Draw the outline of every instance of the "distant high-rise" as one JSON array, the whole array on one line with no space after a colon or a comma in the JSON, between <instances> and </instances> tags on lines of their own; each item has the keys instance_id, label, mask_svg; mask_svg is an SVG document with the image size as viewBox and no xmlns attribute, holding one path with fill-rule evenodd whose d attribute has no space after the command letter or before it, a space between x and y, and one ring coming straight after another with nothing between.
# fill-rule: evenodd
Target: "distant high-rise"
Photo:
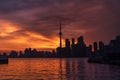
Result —
<instances>
[{"instance_id":1,"label":"distant high-rise","mask_svg":"<svg viewBox=\"0 0 120 80\"><path fill-rule=\"evenodd\" d=\"M69 39L66 39L65 42L65 46L66 48L70 48L70 43Z\"/></svg>"},{"instance_id":2,"label":"distant high-rise","mask_svg":"<svg viewBox=\"0 0 120 80\"><path fill-rule=\"evenodd\" d=\"M97 50L97 42L94 42L94 52L98 51Z\"/></svg>"},{"instance_id":3,"label":"distant high-rise","mask_svg":"<svg viewBox=\"0 0 120 80\"><path fill-rule=\"evenodd\" d=\"M120 42L120 36L116 36L116 40Z\"/></svg>"},{"instance_id":4,"label":"distant high-rise","mask_svg":"<svg viewBox=\"0 0 120 80\"><path fill-rule=\"evenodd\" d=\"M92 45L89 45L89 48L92 53Z\"/></svg>"},{"instance_id":5,"label":"distant high-rise","mask_svg":"<svg viewBox=\"0 0 120 80\"><path fill-rule=\"evenodd\" d=\"M101 40L99 43L99 51L103 51L104 49L104 44Z\"/></svg>"},{"instance_id":6,"label":"distant high-rise","mask_svg":"<svg viewBox=\"0 0 120 80\"><path fill-rule=\"evenodd\" d=\"M78 44L83 44L84 42L83 36L80 36L78 39Z\"/></svg>"},{"instance_id":7,"label":"distant high-rise","mask_svg":"<svg viewBox=\"0 0 120 80\"><path fill-rule=\"evenodd\" d=\"M72 45L75 45L75 40L76 39L72 38Z\"/></svg>"},{"instance_id":8,"label":"distant high-rise","mask_svg":"<svg viewBox=\"0 0 120 80\"><path fill-rule=\"evenodd\" d=\"M116 39L116 45L120 47L120 36L117 36Z\"/></svg>"}]
</instances>

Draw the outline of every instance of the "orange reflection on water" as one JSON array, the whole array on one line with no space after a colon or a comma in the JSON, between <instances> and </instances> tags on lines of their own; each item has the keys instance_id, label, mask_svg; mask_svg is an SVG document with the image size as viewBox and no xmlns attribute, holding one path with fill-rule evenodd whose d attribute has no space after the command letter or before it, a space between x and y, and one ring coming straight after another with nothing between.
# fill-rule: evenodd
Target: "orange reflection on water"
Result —
<instances>
[{"instance_id":1,"label":"orange reflection on water","mask_svg":"<svg viewBox=\"0 0 120 80\"><path fill-rule=\"evenodd\" d=\"M35 80L33 79L42 79L46 80L50 79L59 80L70 78L72 79L72 78L74 79L75 74L78 74L77 70L77 66L74 65L79 64L75 61L72 62L66 59L58 59L54 58L56 59L10 59L8 66L5 65L1 66L0 67L0 74L2 75L1 79L18 79L18 78L23 80L26 79L24 80L28 79L31 80L31 79ZM5 77L3 76L8 75ZM74 76L71 76L72 75Z\"/></svg>"},{"instance_id":2,"label":"orange reflection on water","mask_svg":"<svg viewBox=\"0 0 120 80\"><path fill-rule=\"evenodd\" d=\"M46 59L48 60L44 59L10 59L9 65L8 66L4 66L4 64L2 68L0 65L0 71L3 70L4 70L4 72L0 72L0 74L4 75L8 75L10 76L2 77L0 78L3 79L7 78L11 79L9 78L14 79L12 78L17 79L19 77L21 79L46 79L44 80L51 78L56 79L60 78L60 73L61 75L64 74L65 74L65 69L62 70L62 74L61 74L60 68L61 68L59 61L59 59ZM62 63L62 67L66 67L63 65Z\"/></svg>"},{"instance_id":3,"label":"orange reflection on water","mask_svg":"<svg viewBox=\"0 0 120 80\"><path fill-rule=\"evenodd\" d=\"M119 80L120 78L118 75L119 75L119 72L116 72L117 70L119 71L120 69L120 68L112 67L113 71L111 70L110 69L110 65L94 64L90 64L86 62L87 60L87 58L82 58L78 59L72 58L64 59L66 58L61 59L55 58L47 58L35 59L28 58L30 59L9 59L9 64L5 65L0 65L0 79L3 80L99 80L112 80L113 76L113 72L114 73L117 75L115 75L118 79L116 80ZM115 68L116 71L114 71Z\"/></svg>"}]
</instances>

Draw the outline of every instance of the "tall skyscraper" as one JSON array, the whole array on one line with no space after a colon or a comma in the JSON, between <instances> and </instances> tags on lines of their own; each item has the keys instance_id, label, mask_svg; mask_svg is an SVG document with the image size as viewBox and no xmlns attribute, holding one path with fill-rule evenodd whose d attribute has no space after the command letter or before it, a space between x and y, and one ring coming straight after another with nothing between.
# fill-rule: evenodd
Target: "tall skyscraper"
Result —
<instances>
[{"instance_id":1,"label":"tall skyscraper","mask_svg":"<svg viewBox=\"0 0 120 80\"><path fill-rule=\"evenodd\" d=\"M65 46L66 48L70 48L70 43L69 39L66 39L65 42Z\"/></svg>"},{"instance_id":2,"label":"tall skyscraper","mask_svg":"<svg viewBox=\"0 0 120 80\"><path fill-rule=\"evenodd\" d=\"M83 44L84 42L83 36L79 36L81 37L78 37L78 44Z\"/></svg>"},{"instance_id":3,"label":"tall skyscraper","mask_svg":"<svg viewBox=\"0 0 120 80\"><path fill-rule=\"evenodd\" d=\"M104 49L104 44L101 40L99 43L99 51L103 51Z\"/></svg>"},{"instance_id":4,"label":"tall skyscraper","mask_svg":"<svg viewBox=\"0 0 120 80\"><path fill-rule=\"evenodd\" d=\"M76 39L72 38L72 45L75 45L75 40Z\"/></svg>"},{"instance_id":5,"label":"tall skyscraper","mask_svg":"<svg viewBox=\"0 0 120 80\"><path fill-rule=\"evenodd\" d=\"M97 42L94 42L94 53L98 52L97 51Z\"/></svg>"},{"instance_id":6,"label":"tall skyscraper","mask_svg":"<svg viewBox=\"0 0 120 80\"><path fill-rule=\"evenodd\" d=\"M120 47L120 36L117 36L116 39L116 45Z\"/></svg>"}]
</instances>

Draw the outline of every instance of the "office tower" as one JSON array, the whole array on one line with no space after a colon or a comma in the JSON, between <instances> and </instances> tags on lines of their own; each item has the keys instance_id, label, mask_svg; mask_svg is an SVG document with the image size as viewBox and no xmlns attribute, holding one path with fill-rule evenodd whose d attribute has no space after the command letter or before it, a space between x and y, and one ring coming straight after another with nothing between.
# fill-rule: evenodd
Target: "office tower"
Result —
<instances>
[{"instance_id":1,"label":"office tower","mask_svg":"<svg viewBox=\"0 0 120 80\"><path fill-rule=\"evenodd\" d=\"M81 37L78 37L78 44L83 44L84 42L83 36L79 36Z\"/></svg>"},{"instance_id":2,"label":"office tower","mask_svg":"<svg viewBox=\"0 0 120 80\"><path fill-rule=\"evenodd\" d=\"M65 46L66 48L70 48L70 43L69 39L66 39L65 42Z\"/></svg>"},{"instance_id":3,"label":"office tower","mask_svg":"<svg viewBox=\"0 0 120 80\"><path fill-rule=\"evenodd\" d=\"M98 52L97 51L97 42L94 42L94 53Z\"/></svg>"},{"instance_id":4,"label":"office tower","mask_svg":"<svg viewBox=\"0 0 120 80\"><path fill-rule=\"evenodd\" d=\"M102 51L103 53L104 48L104 44L101 40L99 43L99 51L101 52Z\"/></svg>"},{"instance_id":5,"label":"office tower","mask_svg":"<svg viewBox=\"0 0 120 80\"><path fill-rule=\"evenodd\" d=\"M72 45L75 45L75 40L76 39L72 38Z\"/></svg>"}]
</instances>

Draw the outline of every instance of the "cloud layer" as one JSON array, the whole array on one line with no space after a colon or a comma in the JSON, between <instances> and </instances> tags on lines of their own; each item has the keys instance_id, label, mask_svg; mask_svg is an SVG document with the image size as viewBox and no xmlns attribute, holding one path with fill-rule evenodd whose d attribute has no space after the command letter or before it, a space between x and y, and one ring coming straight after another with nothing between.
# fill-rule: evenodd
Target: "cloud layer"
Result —
<instances>
[{"instance_id":1,"label":"cloud layer","mask_svg":"<svg viewBox=\"0 0 120 80\"><path fill-rule=\"evenodd\" d=\"M58 34L59 30L59 20L60 18L62 22L63 34L63 38L70 38L74 37L76 38L82 34L85 38L86 43L89 44L95 41L103 40L107 44L111 38L112 40L115 36L120 34L120 22L119 24L120 18L120 10L119 12L120 6L120 1L118 0L0 0L0 48L3 49L12 49L16 48L18 49L27 47L42 48L54 48L58 46L59 44L59 38Z\"/></svg>"}]
</instances>

